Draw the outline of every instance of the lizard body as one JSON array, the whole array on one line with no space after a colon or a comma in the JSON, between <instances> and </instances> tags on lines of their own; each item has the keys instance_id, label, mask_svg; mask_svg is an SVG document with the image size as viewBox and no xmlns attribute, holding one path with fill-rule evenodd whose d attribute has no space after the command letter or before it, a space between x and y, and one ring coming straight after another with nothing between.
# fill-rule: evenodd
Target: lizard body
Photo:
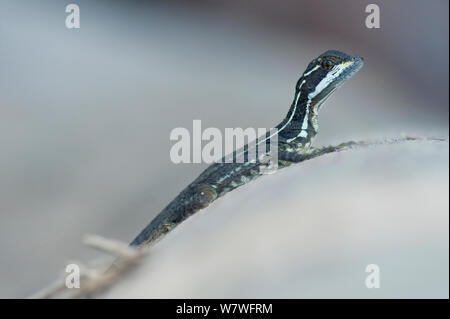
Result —
<instances>
[{"instance_id":1,"label":"lizard body","mask_svg":"<svg viewBox=\"0 0 450 319\"><path fill-rule=\"evenodd\" d=\"M334 50L329 50L322 54L311 62L297 83L293 102L285 118L276 128L278 167L282 168L315 156L311 151L311 143L318 130L317 115L320 107L333 92L362 67L364 61L358 56L353 56ZM167 205L133 241L130 245L135 246L151 245L187 218L229 192L255 179L262 175L261 167L268 166L267 162L259 160L259 155L270 155L270 139L274 137L270 132L258 139L258 143L266 143L266 153L257 155L255 160L248 160L241 163L226 163L222 160L209 166L171 202ZM234 156L241 151L247 156L249 147L247 144L243 150L234 152ZM331 151L331 149L324 148L323 152Z\"/></svg>"}]
</instances>

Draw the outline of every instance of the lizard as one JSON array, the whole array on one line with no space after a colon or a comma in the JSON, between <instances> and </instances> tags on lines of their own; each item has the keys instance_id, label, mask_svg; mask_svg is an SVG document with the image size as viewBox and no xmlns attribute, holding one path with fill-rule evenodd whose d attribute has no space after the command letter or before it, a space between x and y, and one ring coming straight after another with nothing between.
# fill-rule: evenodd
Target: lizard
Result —
<instances>
[{"instance_id":1,"label":"lizard","mask_svg":"<svg viewBox=\"0 0 450 319\"><path fill-rule=\"evenodd\" d=\"M270 132L258 139L258 144L266 143L266 150L264 154L258 154L255 159L242 162L226 162L223 158L209 166L153 219L129 245L136 247L147 247L152 245L186 219L229 192L263 175L261 168L268 166L267 161L260 160L261 156L270 156L271 146L270 142L276 133L278 168L283 168L319 155L328 152L334 151L338 148L350 145L352 142L339 145L335 147L327 147L315 150L311 145L313 139L318 132L318 113L321 107L334 91L344 83L364 65L363 57L351 55L335 50L328 50L311 61L297 82L295 89L294 99L285 118L275 127L275 133ZM248 155L249 149L248 143L241 152ZM233 154L234 158L238 155L236 150Z\"/></svg>"}]
</instances>

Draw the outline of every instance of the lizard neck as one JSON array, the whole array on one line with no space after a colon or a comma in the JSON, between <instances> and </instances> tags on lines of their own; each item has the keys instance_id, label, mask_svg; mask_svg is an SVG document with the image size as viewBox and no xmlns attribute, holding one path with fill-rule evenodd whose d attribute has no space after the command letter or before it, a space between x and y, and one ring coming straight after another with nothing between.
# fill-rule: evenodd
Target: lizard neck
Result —
<instances>
[{"instance_id":1,"label":"lizard neck","mask_svg":"<svg viewBox=\"0 0 450 319\"><path fill-rule=\"evenodd\" d=\"M302 89L302 85L305 82L300 79L299 83L302 83L298 87L292 104L286 116L281 123L277 125L279 140L285 143L303 145L309 145L317 133L318 129L317 111L320 104L305 93Z\"/></svg>"}]
</instances>

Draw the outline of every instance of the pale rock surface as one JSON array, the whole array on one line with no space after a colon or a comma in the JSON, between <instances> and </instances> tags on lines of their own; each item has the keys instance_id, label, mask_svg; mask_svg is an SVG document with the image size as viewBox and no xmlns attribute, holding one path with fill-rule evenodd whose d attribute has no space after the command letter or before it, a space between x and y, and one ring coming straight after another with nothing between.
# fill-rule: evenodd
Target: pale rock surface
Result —
<instances>
[{"instance_id":1,"label":"pale rock surface","mask_svg":"<svg viewBox=\"0 0 450 319\"><path fill-rule=\"evenodd\" d=\"M379 298L432 298L449 298L449 199L448 142L409 142L403 144L378 146L330 154L281 170L275 174L263 177L228 194L182 224L155 246L139 267L98 297L103 298ZM380 267L380 289L368 289L364 283L368 274L365 270L370 263Z\"/></svg>"}]
</instances>

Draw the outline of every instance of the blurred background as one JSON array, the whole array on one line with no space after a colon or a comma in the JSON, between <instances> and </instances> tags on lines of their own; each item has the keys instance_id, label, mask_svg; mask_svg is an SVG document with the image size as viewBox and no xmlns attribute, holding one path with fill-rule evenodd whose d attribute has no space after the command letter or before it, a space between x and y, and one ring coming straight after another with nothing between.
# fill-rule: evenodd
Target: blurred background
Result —
<instances>
[{"instance_id":1,"label":"blurred background","mask_svg":"<svg viewBox=\"0 0 450 319\"><path fill-rule=\"evenodd\" d=\"M0 298L26 297L53 281L69 261L88 261L99 254L82 245L82 234L93 233L129 242L172 199L205 168L203 164L173 164L169 157L171 129L178 127L192 128L192 119L202 119L202 127L273 127L284 117L292 101L295 83L310 61L327 49L336 49L365 57L365 66L328 101L319 118L320 131L315 146L355 139L371 139L397 136L402 133L448 137L448 72L449 2L444 0L420 1L324 1L215 0L193 1L74 1L81 10L81 29L69 29L65 27L67 1L1 0L0 9ZM380 29L367 29L365 8L370 3L377 3L381 10Z\"/></svg>"}]
</instances>

